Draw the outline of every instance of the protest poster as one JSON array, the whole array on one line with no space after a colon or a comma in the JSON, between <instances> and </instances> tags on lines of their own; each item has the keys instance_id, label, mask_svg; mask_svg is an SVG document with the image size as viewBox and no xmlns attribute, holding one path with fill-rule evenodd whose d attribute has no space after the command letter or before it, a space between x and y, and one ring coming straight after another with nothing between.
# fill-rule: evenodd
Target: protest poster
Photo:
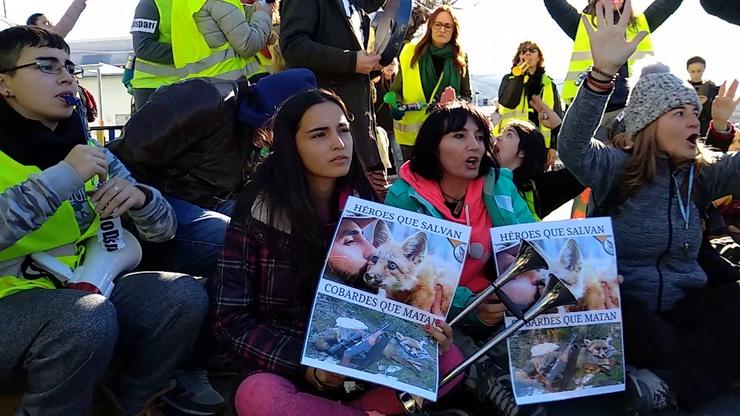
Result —
<instances>
[{"instance_id":1,"label":"protest poster","mask_svg":"<svg viewBox=\"0 0 740 416\"><path fill-rule=\"evenodd\" d=\"M508 339L509 361L513 389L517 404L521 405L623 391L625 386L625 376L619 288L613 232L610 218L591 218L586 219L525 224L491 228L491 235L498 272L503 273L515 263L522 244L531 244L537 253L526 260L537 267L519 274L503 286L502 290L519 311L527 310L542 294L548 280L554 276L562 280L577 300L577 304L563 307L541 314ZM510 325L517 319L507 312L506 325Z\"/></svg>"},{"instance_id":2,"label":"protest poster","mask_svg":"<svg viewBox=\"0 0 740 416\"><path fill-rule=\"evenodd\" d=\"M340 219L319 281L301 361L305 365L408 392L433 401L437 399L439 375L437 342L422 329L425 324L433 324L436 319L445 320L459 281L470 235L470 227L356 198L350 196Z\"/></svg>"}]
</instances>

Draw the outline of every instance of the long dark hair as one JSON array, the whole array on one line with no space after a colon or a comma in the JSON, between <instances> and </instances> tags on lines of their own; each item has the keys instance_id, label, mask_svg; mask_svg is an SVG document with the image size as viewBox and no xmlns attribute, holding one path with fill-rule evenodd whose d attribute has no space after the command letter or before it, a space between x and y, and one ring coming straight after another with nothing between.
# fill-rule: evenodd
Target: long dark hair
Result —
<instances>
[{"instance_id":1,"label":"long dark hair","mask_svg":"<svg viewBox=\"0 0 740 416\"><path fill-rule=\"evenodd\" d=\"M506 127L513 127L519 138L519 142L517 153L523 152L524 156L521 165L513 171L513 180L517 188L522 194L527 191L533 191L533 186L532 181L538 176L544 173L547 161L547 150L545 143L544 136L532 123L518 120L512 120Z\"/></svg>"},{"instance_id":2,"label":"long dark hair","mask_svg":"<svg viewBox=\"0 0 740 416\"><path fill-rule=\"evenodd\" d=\"M239 199L238 208L234 215L241 221L250 215L252 207L258 198L265 203L268 210L267 223L274 229L286 219L291 229L290 237L291 251L285 254L290 256L295 269L302 277L300 281L312 286L317 279L326 254L329 243L325 226L311 198L307 175L296 145L296 135L300 121L307 110L315 105L327 102L336 104L349 119L348 111L342 100L335 93L322 89L314 89L299 93L288 99L279 107L271 123L272 133L272 144L271 153L256 167L253 177L247 184ZM339 212L339 194L344 191L355 194L362 198L377 201L378 199L366 175L355 149L349 171L346 176L337 179L330 203L329 212L334 214ZM278 247L270 247L279 255L283 251ZM279 239L267 237L268 241L275 241ZM310 295L314 295L311 286Z\"/></svg>"},{"instance_id":3,"label":"long dark hair","mask_svg":"<svg viewBox=\"0 0 740 416\"><path fill-rule=\"evenodd\" d=\"M468 118L472 118L483 133L484 150L477 177L485 176L493 168L499 168L500 164L492 146L492 137L489 120L482 112L468 102L456 100L448 104L440 106L432 110L419 129L414 149L414 156L410 162L410 169L415 173L427 179L440 182L443 176L443 169L439 159L439 146L443 136L449 133L462 130L467 122Z\"/></svg>"},{"instance_id":4,"label":"long dark hair","mask_svg":"<svg viewBox=\"0 0 740 416\"><path fill-rule=\"evenodd\" d=\"M425 34L416 46L410 63L412 67L416 64L419 59L427 50L432 41L432 27L438 15L443 12L448 13L452 18L454 27L452 35L449 43L452 44L452 55L456 65L459 69L462 77L466 76L467 66L464 52L463 52L459 42L459 34L460 28L458 20L452 9L449 5L442 5L435 10L429 17L426 24L427 28Z\"/></svg>"}]
</instances>

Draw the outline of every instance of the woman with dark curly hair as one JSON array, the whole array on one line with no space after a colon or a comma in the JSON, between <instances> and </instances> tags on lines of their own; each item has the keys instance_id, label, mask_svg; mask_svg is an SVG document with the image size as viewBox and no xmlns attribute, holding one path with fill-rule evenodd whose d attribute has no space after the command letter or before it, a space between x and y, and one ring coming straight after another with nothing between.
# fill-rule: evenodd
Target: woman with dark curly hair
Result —
<instances>
[{"instance_id":1,"label":"woman with dark curly hair","mask_svg":"<svg viewBox=\"0 0 740 416\"><path fill-rule=\"evenodd\" d=\"M512 60L512 68L510 73L503 78L499 88L499 112L502 116L501 121L497 124L494 133L499 135L511 120L518 120L529 121L542 133L547 150L548 166L552 165L555 159L557 146L557 133L562 115L561 102L556 86L552 78L546 74L544 65L545 61L543 53L537 44L528 40L520 43Z\"/></svg>"}]
</instances>

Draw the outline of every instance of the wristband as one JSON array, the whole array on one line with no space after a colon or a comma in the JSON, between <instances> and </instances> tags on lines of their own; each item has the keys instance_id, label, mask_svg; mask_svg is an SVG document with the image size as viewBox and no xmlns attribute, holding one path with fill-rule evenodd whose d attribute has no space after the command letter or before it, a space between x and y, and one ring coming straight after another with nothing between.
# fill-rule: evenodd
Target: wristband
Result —
<instances>
[{"instance_id":1,"label":"wristband","mask_svg":"<svg viewBox=\"0 0 740 416\"><path fill-rule=\"evenodd\" d=\"M591 71L613 81L617 79L618 74L609 74L599 69L592 65L590 68Z\"/></svg>"},{"instance_id":2,"label":"wristband","mask_svg":"<svg viewBox=\"0 0 740 416\"><path fill-rule=\"evenodd\" d=\"M614 88L614 82L602 82L595 79L589 76L586 80L587 87L593 91L599 93L607 92Z\"/></svg>"}]
</instances>

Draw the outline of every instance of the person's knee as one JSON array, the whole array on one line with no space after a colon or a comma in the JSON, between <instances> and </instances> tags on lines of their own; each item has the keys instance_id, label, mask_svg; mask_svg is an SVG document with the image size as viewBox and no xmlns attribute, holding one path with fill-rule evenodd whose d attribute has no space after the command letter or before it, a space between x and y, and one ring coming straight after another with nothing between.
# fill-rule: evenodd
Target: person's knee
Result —
<instances>
[{"instance_id":1,"label":"person's knee","mask_svg":"<svg viewBox=\"0 0 740 416\"><path fill-rule=\"evenodd\" d=\"M54 312L55 316L51 324L66 342L74 344L74 349L92 352L100 350L113 350L118 334L117 317L115 307L103 295L89 294L79 298L66 307L62 307Z\"/></svg>"},{"instance_id":2,"label":"person's knee","mask_svg":"<svg viewBox=\"0 0 740 416\"><path fill-rule=\"evenodd\" d=\"M89 294L82 296L67 296L51 305L54 309L49 311L53 316L44 327L31 347L31 358L28 362L29 375L35 380L48 378L42 374L29 374L35 371L46 371L52 361L55 363L53 372L63 375L70 371L76 372L84 366L93 378L101 376L109 362L116 344L118 333L117 314L114 306L104 296Z\"/></svg>"},{"instance_id":3,"label":"person's knee","mask_svg":"<svg viewBox=\"0 0 740 416\"><path fill-rule=\"evenodd\" d=\"M208 304L208 298L204 286L188 275L171 273L160 273L158 278L163 282L161 301L160 307L170 312L168 315L173 317L175 321L169 324L184 330L182 327L191 327L196 333L202 322L207 312Z\"/></svg>"},{"instance_id":4,"label":"person's knee","mask_svg":"<svg viewBox=\"0 0 740 416\"><path fill-rule=\"evenodd\" d=\"M235 394L234 399L237 414L241 416L247 415L254 416L271 415L278 414L276 405L285 404L286 395L294 394L296 391L295 386L288 380L278 375L270 373L259 373L248 377L242 381Z\"/></svg>"},{"instance_id":5,"label":"person's knee","mask_svg":"<svg viewBox=\"0 0 740 416\"><path fill-rule=\"evenodd\" d=\"M440 360L440 373L442 377L448 372L455 368L458 365L463 362L464 358L460 350L457 346L453 344L445 353L441 355Z\"/></svg>"}]
</instances>

